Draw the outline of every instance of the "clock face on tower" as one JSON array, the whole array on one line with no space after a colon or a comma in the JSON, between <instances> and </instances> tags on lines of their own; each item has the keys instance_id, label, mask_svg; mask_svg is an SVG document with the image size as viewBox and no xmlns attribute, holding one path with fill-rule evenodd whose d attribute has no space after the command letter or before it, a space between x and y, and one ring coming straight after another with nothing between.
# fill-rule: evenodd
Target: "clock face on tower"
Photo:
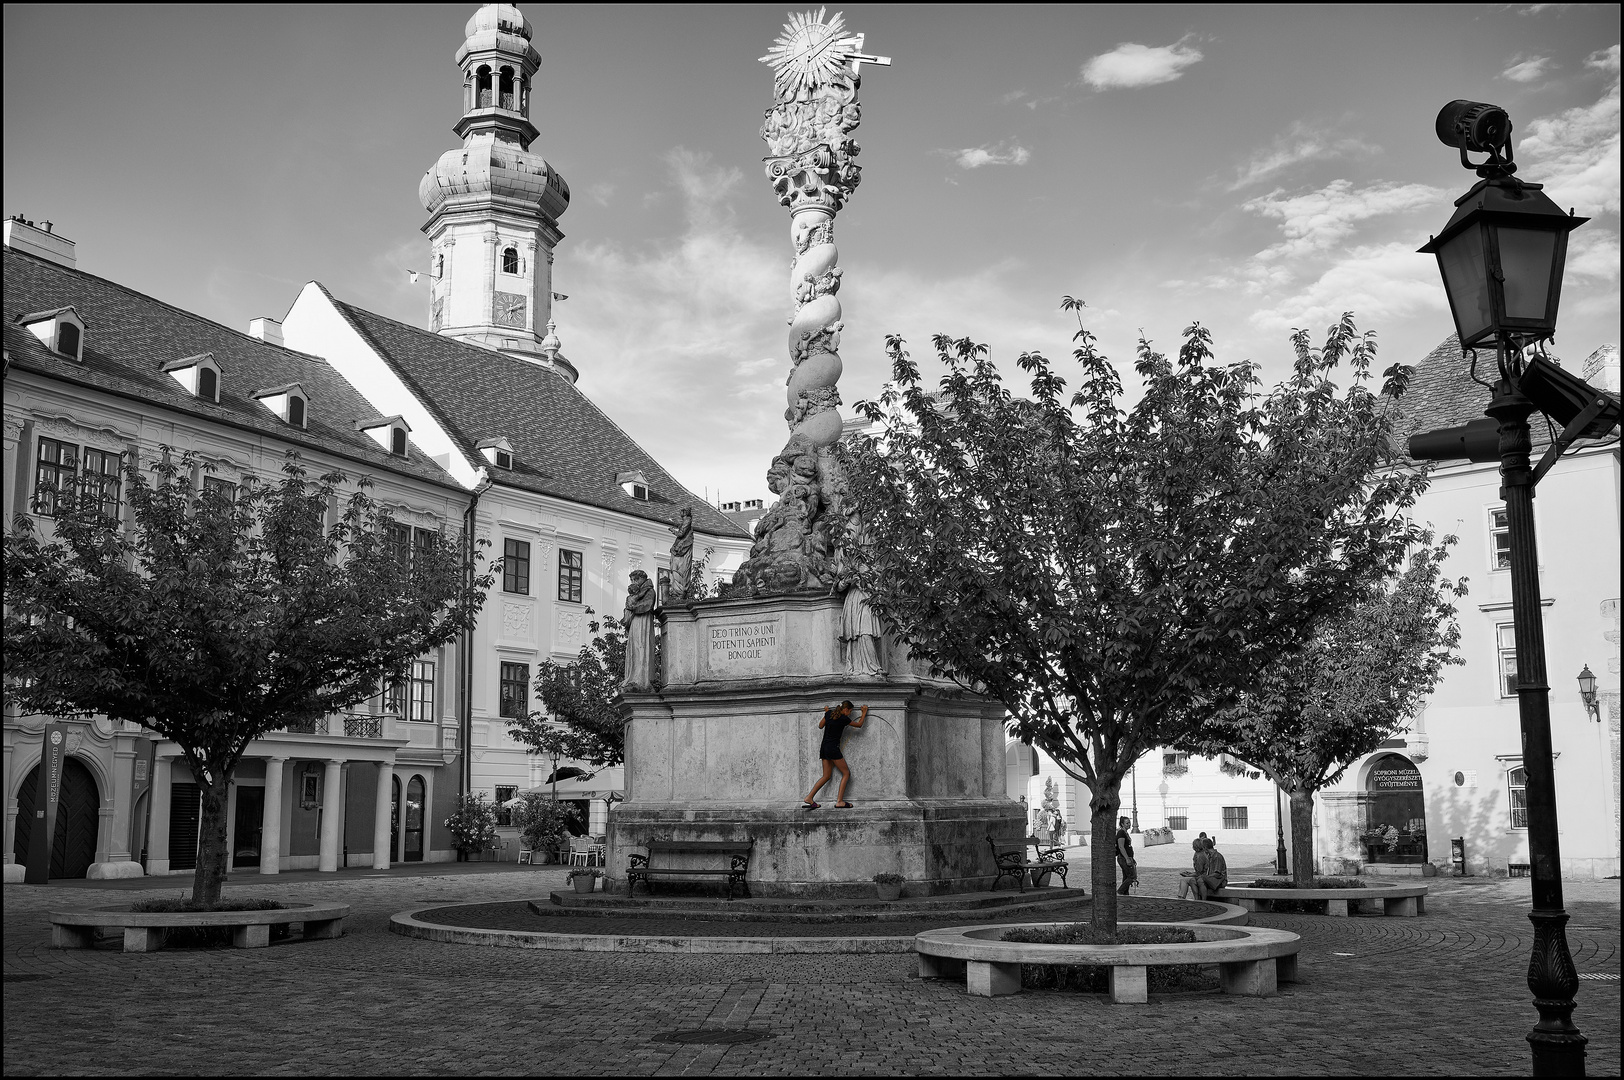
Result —
<instances>
[{"instance_id":1,"label":"clock face on tower","mask_svg":"<svg viewBox=\"0 0 1624 1080\"><path fill-rule=\"evenodd\" d=\"M438 330L443 323L444 297L433 299L431 310L431 329Z\"/></svg>"},{"instance_id":2,"label":"clock face on tower","mask_svg":"<svg viewBox=\"0 0 1624 1080\"><path fill-rule=\"evenodd\" d=\"M526 320L526 296L498 291L493 295L493 320L496 324L524 328Z\"/></svg>"}]
</instances>

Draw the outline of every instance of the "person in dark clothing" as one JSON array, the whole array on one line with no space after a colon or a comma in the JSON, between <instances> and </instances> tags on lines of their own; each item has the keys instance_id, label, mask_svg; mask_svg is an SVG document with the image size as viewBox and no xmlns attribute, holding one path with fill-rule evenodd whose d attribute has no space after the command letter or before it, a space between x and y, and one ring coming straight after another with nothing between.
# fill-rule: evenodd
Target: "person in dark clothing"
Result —
<instances>
[{"instance_id":1,"label":"person in dark clothing","mask_svg":"<svg viewBox=\"0 0 1624 1080\"><path fill-rule=\"evenodd\" d=\"M1128 895L1132 886L1137 884L1137 871L1129 828L1131 821L1130 817L1120 817L1116 838L1117 859L1123 877L1117 891L1120 895Z\"/></svg>"},{"instance_id":2,"label":"person in dark clothing","mask_svg":"<svg viewBox=\"0 0 1624 1080\"><path fill-rule=\"evenodd\" d=\"M834 769L838 769L841 775L836 806L840 808L851 808L845 797L851 773L840 746L841 737L848 726L861 729L864 725L869 711L869 705L862 705L860 715L854 719L851 714L854 705L849 699L825 710L817 726L823 731L820 755L822 766L822 776L803 801L803 809L812 810L820 808L820 804L815 801L815 795L831 780Z\"/></svg>"}]
</instances>

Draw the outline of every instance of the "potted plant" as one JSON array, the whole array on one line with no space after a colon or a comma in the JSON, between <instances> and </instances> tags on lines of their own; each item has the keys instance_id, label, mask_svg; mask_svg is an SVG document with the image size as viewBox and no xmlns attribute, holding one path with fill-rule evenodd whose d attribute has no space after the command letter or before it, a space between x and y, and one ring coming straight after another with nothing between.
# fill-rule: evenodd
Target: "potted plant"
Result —
<instances>
[{"instance_id":1,"label":"potted plant","mask_svg":"<svg viewBox=\"0 0 1624 1080\"><path fill-rule=\"evenodd\" d=\"M878 898L882 901L894 901L900 898L904 880L901 874L886 872L875 874L873 879L877 887Z\"/></svg>"},{"instance_id":2,"label":"potted plant","mask_svg":"<svg viewBox=\"0 0 1624 1080\"><path fill-rule=\"evenodd\" d=\"M604 871L598 868L577 867L570 870L566 878L574 887L577 893L589 893L593 891L596 879L604 876Z\"/></svg>"},{"instance_id":3,"label":"potted plant","mask_svg":"<svg viewBox=\"0 0 1624 1080\"><path fill-rule=\"evenodd\" d=\"M487 802L484 792L460 796L456 811L445 820L445 825L452 835L453 844L459 852L459 861L469 861L469 857L495 847L497 840L495 807Z\"/></svg>"},{"instance_id":4,"label":"potted plant","mask_svg":"<svg viewBox=\"0 0 1624 1080\"><path fill-rule=\"evenodd\" d=\"M520 805L514 809L513 820L520 829L524 848L543 855L547 861L559 860L561 848L568 850L562 839L568 830L568 823L578 818L578 814L538 791L529 791L522 794Z\"/></svg>"}]
</instances>

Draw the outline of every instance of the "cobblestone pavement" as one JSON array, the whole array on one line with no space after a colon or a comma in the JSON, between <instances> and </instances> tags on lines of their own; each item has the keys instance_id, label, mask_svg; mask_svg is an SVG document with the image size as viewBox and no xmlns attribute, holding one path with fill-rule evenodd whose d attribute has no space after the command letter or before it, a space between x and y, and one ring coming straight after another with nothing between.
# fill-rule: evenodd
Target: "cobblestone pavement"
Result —
<instances>
[{"instance_id":1,"label":"cobblestone pavement","mask_svg":"<svg viewBox=\"0 0 1624 1080\"><path fill-rule=\"evenodd\" d=\"M307 1074L535 1073L544 1075L935 1074L1527 1074L1526 1033L1535 1017L1523 979L1530 940L1526 882L1432 879L1427 915L1408 919L1259 915L1257 922L1303 934L1302 980L1272 1000L1199 995L1154 996L1148 1006L1111 1006L1102 996L1038 991L1000 999L969 998L962 983L917 980L911 957L566 953L469 947L403 938L386 932L390 913L426 903L495 902L537 897L565 886L561 869L493 871L230 884L228 894L347 902L354 910L341 940L283 944L260 950L177 950L148 954L51 950L45 910L100 906L133 897L85 886L4 887L4 1071L8 1074L70 1073ZM1581 973L1619 974L1619 882L1567 884L1571 939ZM1590 1038L1590 1075L1620 1073L1619 982L1584 981L1576 1020ZM699 1028L754 1032L760 1041L711 1046L662 1041L660 1036ZM1171 895L1178 875L1172 867L1143 867L1141 894ZM158 888L181 893L189 882L171 878Z\"/></svg>"}]
</instances>

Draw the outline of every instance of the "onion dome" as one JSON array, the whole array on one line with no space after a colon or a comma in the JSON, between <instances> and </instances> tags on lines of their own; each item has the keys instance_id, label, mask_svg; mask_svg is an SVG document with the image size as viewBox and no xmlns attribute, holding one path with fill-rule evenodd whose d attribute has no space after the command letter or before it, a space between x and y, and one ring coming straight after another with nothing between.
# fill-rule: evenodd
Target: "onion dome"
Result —
<instances>
[{"instance_id":1,"label":"onion dome","mask_svg":"<svg viewBox=\"0 0 1624 1080\"><path fill-rule=\"evenodd\" d=\"M420 184L419 197L426 211L433 213L448 201L466 196L500 196L520 200L536 206L548 217L556 221L569 206L570 192L567 183L544 159L505 142L478 140L466 146L447 151L425 175Z\"/></svg>"}]
</instances>

